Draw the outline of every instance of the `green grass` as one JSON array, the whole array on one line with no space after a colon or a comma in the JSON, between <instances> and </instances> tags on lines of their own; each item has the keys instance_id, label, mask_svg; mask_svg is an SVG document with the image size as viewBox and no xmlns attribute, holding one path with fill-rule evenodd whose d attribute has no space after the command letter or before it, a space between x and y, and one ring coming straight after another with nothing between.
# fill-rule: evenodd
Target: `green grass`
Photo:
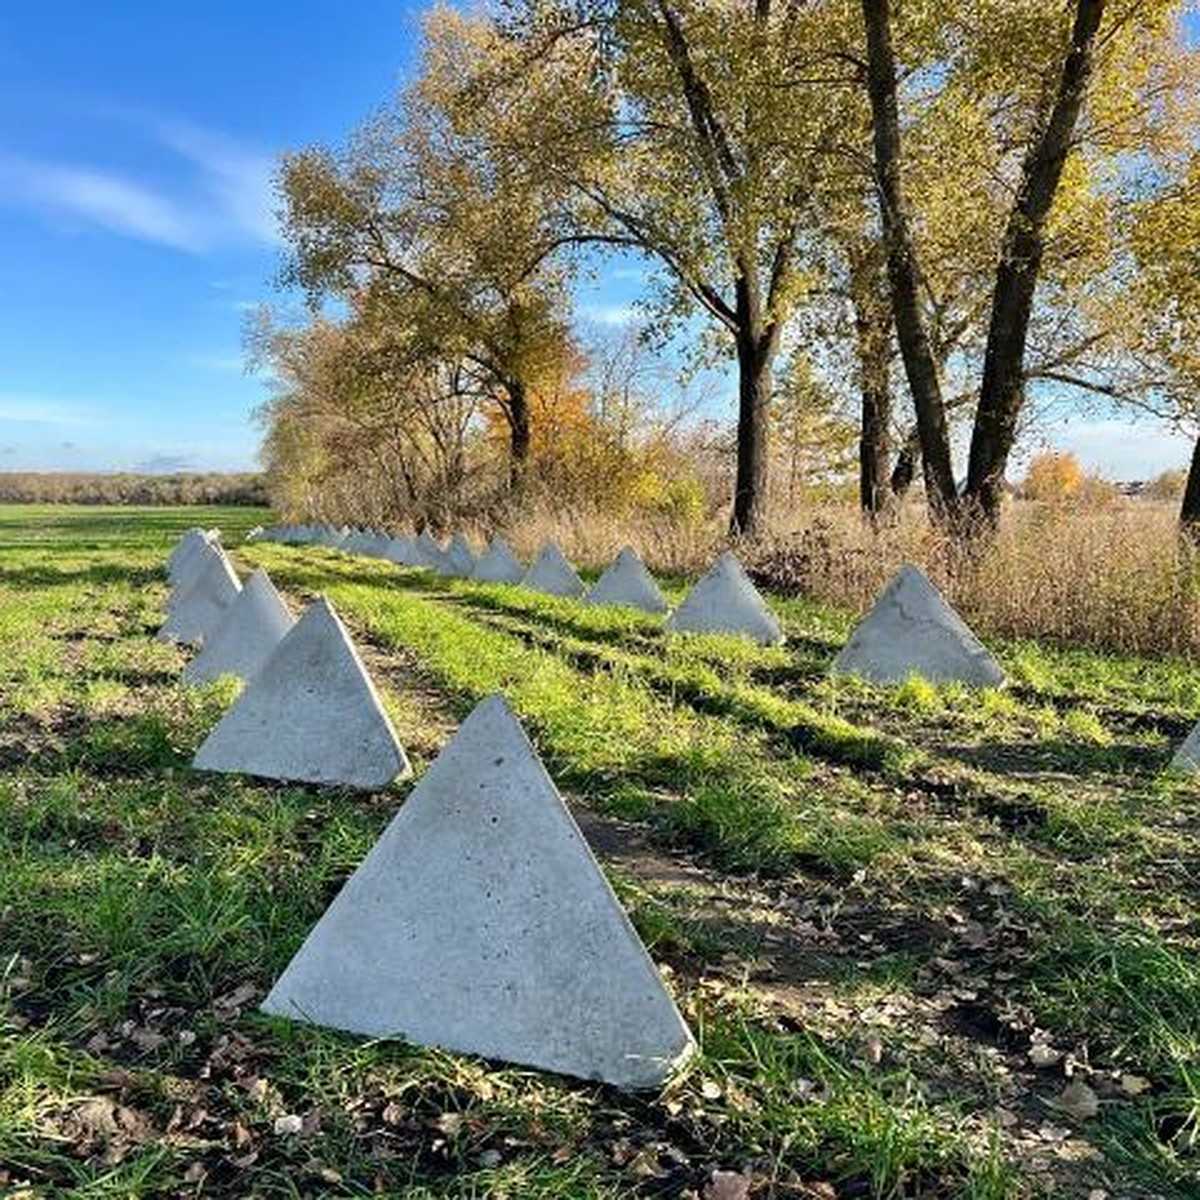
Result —
<instances>
[{"instance_id":1,"label":"green grass","mask_svg":"<svg viewBox=\"0 0 1200 1200\"><path fill-rule=\"evenodd\" d=\"M701 1195L712 1169L747 1171L755 1196L1006 1197L1045 1195L1194 1197L1200 1188L1200 873L1198 789L1162 770L1200 706L1200 685L1192 666L1017 644L995 646L1014 686L980 694L915 679L890 690L825 677L850 618L799 599L777 602L789 644L767 649L729 638L667 639L654 618L429 576L327 551L240 543L262 511L0 507L0 1188L38 1196L327 1195L602 1197ZM161 566L172 540L191 525L220 526L242 570L263 564L295 603L328 594L361 644L419 773L479 697L504 691L596 842L603 865L701 1041L701 1055L659 1096L640 1096L391 1042L366 1042L259 1016L253 1006L405 797L406 784L372 796L193 774L187 763L237 687L183 688L181 651L153 642L166 592ZM1077 1121L1056 1105L1070 1073L1097 1091L1100 1114ZM275 1132L282 1116L303 1117L302 1133ZM1034 1043L1053 1046L1053 1064L1030 1061Z\"/></svg>"}]
</instances>

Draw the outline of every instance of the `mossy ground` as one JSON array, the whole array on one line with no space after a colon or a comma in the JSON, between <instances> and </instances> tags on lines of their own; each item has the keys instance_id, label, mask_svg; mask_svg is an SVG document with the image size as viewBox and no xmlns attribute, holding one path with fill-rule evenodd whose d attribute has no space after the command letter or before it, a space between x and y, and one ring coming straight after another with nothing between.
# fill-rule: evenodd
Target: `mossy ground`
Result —
<instances>
[{"instance_id":1,"label":"mossy ground","mask_svg":"<svg viewBox=\"0 0 1200 1200\"><path fill-rule=\"evenodd\" d=\"M104 1196L704 1196L713 1169L744 1173L752 1196L1195 1196L1200 1193L1200 792L1163 769L1200 711L1200 674L1184 662L1109 657L1024 643L994 646L1013 683L1004 691L976 693L914 681L890 690L827 680L824 670L850 627L847 615L794 600L777 602L789 644L765 650L729 638L667 639L654 619L457 581L323 550L241 544L241 534L265 515L252 510L0 508L0 1194ZM181 686L182 652L153 641L167 591L161 564L177 533L194 524L220 526L241 570L264 564L297 608L317 591L330 596L362 647L419 774L482 695L505 691L563 790L700 1039L702 1054L661 1096L640 1096L387 1042L370 1043L259 1017L254 1004L406 795L407 783L370 796L191 773L190 755L237 690L230 681L193 690ZM1070 1102L1078 1082L1096 1095L1094 1117Z\"/></svg>"}]
</instances>

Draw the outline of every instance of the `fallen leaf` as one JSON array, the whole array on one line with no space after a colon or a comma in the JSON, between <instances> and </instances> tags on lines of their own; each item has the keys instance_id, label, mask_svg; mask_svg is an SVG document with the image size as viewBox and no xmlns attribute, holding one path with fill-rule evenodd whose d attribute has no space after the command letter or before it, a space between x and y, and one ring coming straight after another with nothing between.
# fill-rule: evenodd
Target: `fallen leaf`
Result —
<instances>
[{"instance_id":1,"label":"fallen leaf","mask_svg":"<svg viewBox=\"0 0 1200 1200\"><path fill-rule=\"evenodd\" d=\"M1075 1080L1066 1087L1061 1094L1058 1101L1059 1106L1073 1118L1080 1121L1096 1116L1099 1110L1099 1099L1091 1087L1079 1080Z\"/></svg>"},{"instance_id":2,"label":"fallen leaf","mask_svg":"<svg viewBox=\"0 0 1200 1200\"><path fill-rule=\"evenodd\" d=\"M299 1134L303 1127L303 1118L296 1114L286 1114L277 1118L274 1123L274 1131L276 1135L282 1136Z\"/></svg>"},{"instance_id":3,"label":"fallen leaf","mask_svg":"<svg viewBox=\"0 0 1200 1200\"><path fill-rule=\"evenodd\" d=\"M748 1200L751 1181L749 1177L739 1172L714 1170L704 1188L702 1194L703 1200Z\"/></svg>"},{"instance_id":4,"label":"fallen leaf","mask_svg":"<svg viewBox=\"0 0 1200 1200\"><path fill-rule=\"evenodd\" d=\"M166 1043L168 1039L163 1035L149 1029L140 1028L132 1031L130 1035L132 1041L141 1049L148 1052L156 1050Z\"/></svg>"},{"instance_id":5,"label":"fallen leaf","mask_svg":"<svg viewBox=\"0 0 1200 1200\"><path fill-rule=\"evenodd\" d=\"M435 1127L442 1133L448 1137L456 1135L462 1128L464 1121L463 1115L456 1113L442 1113L435 1122Z\"/></svg>"},{"instance_id":6,"label":"fallen leaf","mask_svg":"<svg viewBox=\"0 0 1200 1200\"><path fill-rule=\"evenodd\" d=\"M1054 1049L1049 1043L1039 1042L1033 1045L1028 1053L1028 1058L1034 1066L1040 1069L1055 1065L1062 1057L1062 1053Z\"/></svg>"}]
</instances>

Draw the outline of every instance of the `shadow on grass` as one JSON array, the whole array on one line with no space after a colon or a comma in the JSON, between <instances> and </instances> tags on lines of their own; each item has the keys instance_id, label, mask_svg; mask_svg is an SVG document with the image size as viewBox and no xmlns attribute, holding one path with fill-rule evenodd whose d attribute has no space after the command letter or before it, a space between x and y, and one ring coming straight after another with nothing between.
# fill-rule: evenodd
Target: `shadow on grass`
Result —
<instances>
[{"instance_id":1,"label":"shadow on grass","mask_svg":"<svg viewBox=\"0 0 1200 1200\"><path fill-rule=\"evenodd\" d=\"M1112 777L1121 775L1154 776L1166 768L1172 752L1138 743L1116 743L1098 746L1062 738L1035 741L987 741L970 746L941 745L937 753L973 768L1011 778L1049 776L1081 779L1096 776Z\"/></svg>"},{"instance_id":2,"label":"shadow on grass","mask_svg":"<svg viewBox=\"0 0 1200 1200\"><path fill-rule=\"evenodd\" d=\"M155 583L166 583L166 577L162 566L133 566L118 564L97 564L86 567L56 567L46 564L17 567L0 564L0 582L21 589L70 586L80 584L101 584L124 583L134 587L145 587Z\"/></svg>"}]
</instances>

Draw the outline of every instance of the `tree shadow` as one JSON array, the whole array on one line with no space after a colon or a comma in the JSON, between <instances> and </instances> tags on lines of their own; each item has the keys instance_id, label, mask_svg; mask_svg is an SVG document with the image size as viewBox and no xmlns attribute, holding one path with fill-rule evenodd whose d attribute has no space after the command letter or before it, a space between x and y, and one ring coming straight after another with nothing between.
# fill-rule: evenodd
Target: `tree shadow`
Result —
<instances>
[{"instance_id":1,"label":"tree shadow","mask_svg":"<svg viewBox=\"0 0 1200 1200\"><path fill-rule=\"evenodd\" d=\"M1013 779L1023 779L1032 782L1055 778L1077 780L1095 777L1154 776L1166 767L1171 755L1160 748L1134 742L1119 742L1101 746L1060 738L1035 741L991 740L972 745L943 744L938 747L938 754L973 768Z\"/></svg>"},{"instance_id":2,"label":"tree shadow","mask_svg":"<svg viewBox=\"0 0 1200 1200\"><path fill-rule=\"evenodd\" d=\"M145 587L155 583L166 583L166 574L161 566L140 567L118 564L95 564L85 567L60 568L49 565L38 564L19 567L0 565L0 581L18 588L35 588L69 586L77 584L108 584L120 582L139 587Z\"/></svg>"}]
</instances>

